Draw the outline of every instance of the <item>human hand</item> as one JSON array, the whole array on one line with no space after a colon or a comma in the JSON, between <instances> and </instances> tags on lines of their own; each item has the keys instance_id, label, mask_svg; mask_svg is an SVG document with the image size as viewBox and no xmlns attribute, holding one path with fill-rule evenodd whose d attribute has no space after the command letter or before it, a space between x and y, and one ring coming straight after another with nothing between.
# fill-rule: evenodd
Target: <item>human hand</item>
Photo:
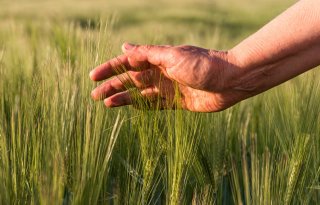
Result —
<instances>
[{"instance_id":1,"label":"human hand","mask_svg":"<svg viewBox=\"0 0 320 205\"><path fill-rule=\"evenodd\" d=\"M92 95L93 99L98 100L104 99L104 102L107 107L114 107L133 104L133 99L127 87L137 87L141 92L142 96L149 99L160 98L161 108L166 109L170 109L175 107L174 99L176 90L181 97L179 104L184 109L197 112L213 112L223 110L231 106L240 101L244 97L238 92L229 88L228 82L232 75L235 66L231 63L227 52L215 51L192 46L142 46L127 44L123 44L122 49L124 54L110 60L94 69L90 74L91 79L95 81L107 80L92 91ZM120 75L119 70L124 65L127 71Z\"/></svg>"},{"instance_id":2,"label":"human hand","mask_svg":"<svg viewBox=\"0 0 320 205\"><path fill-rule=\"evenodd\" d=\"M200 112L211 112L223 110L235 104L240 101L263 92L315 67L320 65L320 25L319 4L317 0L307 0L298 2L265 26L227 52L221 52L190 46L136 46L125 43L122 48L124 54L99 66L90 73L91 79L97 81L109 79L92 91L92 97L97 100L103 99L106 106L113 107L131 104L135 103L127 88L131 87L137 87L146 99L160 98L162 108L176 108L174 96L177 90L181 98L179 104L183 109ZM121 75L117 72L122 65L127 69Z\"/></svg>"}]
</instances>

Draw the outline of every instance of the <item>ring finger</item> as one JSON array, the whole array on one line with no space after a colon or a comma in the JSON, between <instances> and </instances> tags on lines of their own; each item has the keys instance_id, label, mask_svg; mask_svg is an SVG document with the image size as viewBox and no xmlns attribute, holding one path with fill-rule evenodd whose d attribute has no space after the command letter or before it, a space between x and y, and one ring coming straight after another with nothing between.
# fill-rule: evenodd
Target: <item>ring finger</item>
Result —
<instances>
[{"instance_id":1,"label":"ring finger","mask_svg":"<svg viewBox=\"0 0 320 205\"><path fill-rule=\"evenodd\" d=\"M101 100L103 99L124 91L130 88L135 87L140 89L145 88L151 86L154 82L156 73L154 69L148 69L139 72L133 71L129 71L123 74L121 74L103 83L93 90L91 94L93 99L96 100Z\"/></svg>"}]
</instances>

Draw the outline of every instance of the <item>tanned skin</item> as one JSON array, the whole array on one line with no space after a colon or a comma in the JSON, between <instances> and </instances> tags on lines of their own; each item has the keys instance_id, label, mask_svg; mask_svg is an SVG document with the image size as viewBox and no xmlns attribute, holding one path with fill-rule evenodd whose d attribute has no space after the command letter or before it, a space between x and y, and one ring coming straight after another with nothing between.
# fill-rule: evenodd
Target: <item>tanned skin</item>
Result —
<instances>
[{"instance_id":1,"label":"tanned skin","mask_svg":"<svg viewBox=\"0 0 320 205\"><path fill-rule=\"evenodd\" d=\"M295 4L255 33L228 51L219 51L191 46L184 46L133 45L125 42L122 47L123 54L102 64L90 72L90 78L95 81L107 80L92 91L92 98L96 100L104 100L106 107L114 107L134 104L133 100L128 90L129 86L139 88L143 97L152 99L156 97L161 100L161 106L168 109L172 109L176 88L181 96L181 105L183 109L198 112L215 112L223 110L243 100L263 92L315 67L320 65L320 0L301 0ZM123 65L127 72L120 74L118 72Z\"/></svg>"}]
</instances>

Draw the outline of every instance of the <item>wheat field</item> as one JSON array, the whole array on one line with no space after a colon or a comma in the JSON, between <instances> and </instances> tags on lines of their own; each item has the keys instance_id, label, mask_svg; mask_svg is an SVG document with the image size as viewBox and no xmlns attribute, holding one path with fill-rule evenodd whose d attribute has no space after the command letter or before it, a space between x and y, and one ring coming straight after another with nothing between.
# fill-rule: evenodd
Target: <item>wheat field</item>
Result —
<instances>
[{"instance_id":1,"label":"wheat field","mask_svg":"<svg viewBox=\"0 0 320 205\"><path fill-rule=\"evenodd\" d=\"M108 1L97 0L91 1L60 0L56 1L23 0L19 1L0 0L0 204L108 204L112 205L161 204L175 205L182 204L202 205L217 204L275 205L282 204L317 204L320 200L320 82L319 69L315 69L265 93L242 102L231 108L218 113L193 113L181 110L148 110L141 100L142 109L136 109L131 106L109 109L100 102L94 102L89 94L97 84L89 80L89 71L97 65L119 54L121 44L125 41L142 44L188 44L224 50L231 48L295 2L291 0L277 1L196 0L176 1L163 0L151 2L146 0Z\"/></svg>"}]
</instances>

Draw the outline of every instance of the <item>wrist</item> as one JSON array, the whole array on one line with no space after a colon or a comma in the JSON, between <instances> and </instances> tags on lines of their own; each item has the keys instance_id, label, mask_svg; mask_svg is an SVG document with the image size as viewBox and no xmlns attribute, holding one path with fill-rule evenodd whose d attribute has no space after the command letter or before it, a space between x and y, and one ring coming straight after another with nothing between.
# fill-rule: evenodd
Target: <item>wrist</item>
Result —
<instances>
[{"instance_id":1,"label":"wrist","mask_svg":"<svg viewBox=\"0 0 320 205\"><path fill-rule=\"evenodd\" d=\"M269 78L269 72L276 66L260 63L262 64L257 63L250 57L251 55L258 56L259 52L253 50L245 52L233 49L224 52L224 61L223 70L224 70L222 79L224 80L223 91L229 93L233 96L231 101L237 102L255 95L265 90L265 85ZM244 56L244 53L246 53L249 55ZM251 53L250 56L248 53Z\"/></svg>"},{"instance_id":2,"label":"wrist","mask_svg":"<svg viewBox=\"0 0 320 205\"><path fill-rule=\"evenodd\" d=\"M219 92L227 90L231 88L236 82L243 70L241 66L242 66L238 59L233 50L222 51L210 50L210 55L212 59L212 70L213 75L211 78L212 85L210 86L211 90L215 92Z\"/></svg>"}]
</instances>

